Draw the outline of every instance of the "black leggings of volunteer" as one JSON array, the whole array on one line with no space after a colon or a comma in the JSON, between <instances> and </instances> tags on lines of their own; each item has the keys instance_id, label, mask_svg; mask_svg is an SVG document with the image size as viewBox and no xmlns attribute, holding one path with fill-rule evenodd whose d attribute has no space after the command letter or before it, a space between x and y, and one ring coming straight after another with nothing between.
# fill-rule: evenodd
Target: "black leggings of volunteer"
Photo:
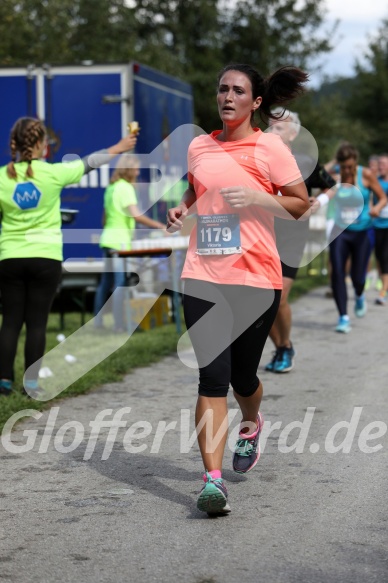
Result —
<instances>
[{"instance_id":1,"label":"black leggings of volunteer","mask_svg":"<svg viewBox=\"0 0 388 583\"><path fill-rule=\"evenodd\" d=\"M228 394L229 385L233 386L234 391L242 396L249 397L257 390L259 382L257 371L264 346L279 306L281 290L265 289L250 286L215 284L199 280L186 279L184 285L183 305L186 324L199 366L199 395L211 397L224 397Z\"/></svg>"},{"instance_id":2,"label":"black leggings of volunteer","mask_svg":"<svg viewBox=\"0 0 388 583\"><path fill-rule=\"evenodd\" d=\"M25 370L35 364L29 372L28 379L37 380L40 367L40 361L45 351L46 329L49 312L61 277L61 261L43 258L15 258L0 261L0 287L3 318L0 333L0 379L13 379L13 366L20 332L24 322L26 326L25 357Z\"/></svg>"}]
</instances>

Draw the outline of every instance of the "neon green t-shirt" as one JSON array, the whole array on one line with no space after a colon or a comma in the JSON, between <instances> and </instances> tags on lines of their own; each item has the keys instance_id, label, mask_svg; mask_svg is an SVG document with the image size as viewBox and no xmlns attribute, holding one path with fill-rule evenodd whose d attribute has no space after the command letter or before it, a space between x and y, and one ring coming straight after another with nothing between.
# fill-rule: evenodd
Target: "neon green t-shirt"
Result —
<instances>
[{"instance_id":1,"label":"neon green t-shirt","mask_svg":"<svg viewBox=\"0 0 388 583\"><path fill-rule=\"evenodd\" d=\"M6 166L0 167L0 210L2 214L0 244L0 260L15 258L25 258L32 257L47 258L62 261L63 257L60 206L60 196L63 186L79 182L84 172L84 165L81 159L72 162L52 164L38 160L33 160L31 164L33 173L33 178L26 177L27 162L15 163L17 176L15 180L7 176Z\"/></svg>"},{"instance_id":2,"label":"neon green t-shirt","mask_svg":"<svg viewBox=\"0 0 388 583\"><path fill-rule=\"evenodd\" d=\"M137 201L136 192L132 184L123 179L121 179L109 185L104 194L105 225L100 240L100 247L109 248L117 250L130 250L132 237L135 226L135 219L128 214L127 206L132 205L137 205Z\"/></svg>"}]
</instances>

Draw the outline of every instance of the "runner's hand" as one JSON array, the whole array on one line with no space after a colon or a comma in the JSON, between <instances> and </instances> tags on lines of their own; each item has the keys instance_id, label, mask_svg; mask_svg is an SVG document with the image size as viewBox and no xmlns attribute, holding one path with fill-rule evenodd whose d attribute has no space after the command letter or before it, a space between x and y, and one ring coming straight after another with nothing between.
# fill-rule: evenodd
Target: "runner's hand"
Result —
<instances>
[{"instance_id":1,"label":"runner's hand","mask_svg":"<svg viewBox=\"0 0 388 583\"><path fill-rule=\"evenodd\" d=\"M220 189L220 193L223 197L225 201L231 206L235 208L243 208L251 205L256 203L257 194L254 190L241 186L235 186L231 187L225 188Z\"/></svg>"},{"instance_id":2,"label":"runner's hand","mask_svg":"<svg viewBox=\"0 0 388 583\"><path fill-rule=\"evenodd\" d=\"M381 211L380 205L376 204L378 205L372 205L369 211L369 215L374 218L377 218L379 215Z\"/></svg>"},{"instance_id":3,"label":"runner's hand","mask_svg":"<svg viewBox=\"0 0 388 583\"><path fill-rule=\"evenodd\" d=\"M185 217L186 217L188 213L188 208L184 205L180 205L169 209L167 216L167 230L170 234L178 231L182 229L183 225L183 221Z\"/></svg>"},{"instance_id":4,"label":"runner's hand","mask_svg":"<svg viewBox=\"0 0 388 583\"><path fill-rule=\"evenodd\" d=\"M311 206L310 208L311 214L314 214L320 209L321 205L319 201L314 197L310 197L309 199Z\"/></svg>"}]
</instances>

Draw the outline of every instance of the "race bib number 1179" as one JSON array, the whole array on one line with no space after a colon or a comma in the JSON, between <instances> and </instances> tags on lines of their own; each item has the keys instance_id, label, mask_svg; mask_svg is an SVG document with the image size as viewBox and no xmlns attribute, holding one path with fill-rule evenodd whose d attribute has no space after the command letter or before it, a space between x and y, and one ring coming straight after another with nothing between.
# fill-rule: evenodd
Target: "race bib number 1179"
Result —
<instances>
[{"instance_id":1,"label":"race bib number 1179","mask_svg":"<svg viewBox=\"0 0 388 583\"><path fill-rule=\"evenodd\" d=\"M221 215L199 215L197 222L197 253L201 255L218 255L242 253L240 234L240 218L238 214L225 214Z\"/></svg>"}]
</instances>

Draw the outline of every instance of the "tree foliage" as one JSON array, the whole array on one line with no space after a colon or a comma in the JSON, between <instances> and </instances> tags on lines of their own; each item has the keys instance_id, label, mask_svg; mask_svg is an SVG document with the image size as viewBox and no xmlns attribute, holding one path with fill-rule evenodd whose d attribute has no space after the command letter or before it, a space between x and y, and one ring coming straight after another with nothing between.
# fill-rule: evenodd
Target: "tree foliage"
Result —
<instances>
[{"instance_id":1,"label":"tree foliage","mask_svg":"<svg viewBox=\"0 0 388 583\"><path fill-rule=\"evenodd\" d=\"M330 94L326 95L319 90L311 91L301 98L296 101L292 107L299 115L302 126L308 130L317 142L320 162L325 163L334 158L337 149L343 141L348 141L353 143L360 149L365 158L368 156L369 148L368 140L365 140L365 130L364 125L361 120L350 120L347 111L346 102L342 91L341 82L337 82L334 86L333 90Z\"/></svg>"},{"instance_id":2,"label":"tree foliage","mask_svg":"<svg viewBox=\"0 0 388 583\"><path fill-rule=\"evenodd\" d=\"M302 3L297 0L239 0L231 16L225 24L226 32L224 46L224 55L228 61L236 61L250 63L266 74L282 65L291 64L302 67L306 67L311 57L330 50L329 35L318 31L323 22L322 2L314 0L307 0Z\"/></svg>"},{"instance_id":3,"label":"tree foliage","mask_svg":"<svg viewBox=\"0 0 388 583\"><path fill-rule=\"evenodd\" d=\"M357 63L355 84L351 95L348 100L347 107L351 120L363 122L365 129L365 138L374 154L388 151L387 139L388 133L388 18L383 23L376 38L371 40L366 57L366 64Z\"/></svg>"},{"instance_id":4,"label":"tree foliage","mask_svg":"<svg viewBox=\"0 0 388 583\"><path fill-rule=\"evenodd\" d=\"M147 63L149 45L145 38L158 39L158 45L163 47L163 41L170 52L169 66L180 72L181 76L193 84L197 118L200 125L207 131L219 123L214 97L217 72L225 65L231 62L242 62L251 64L265 75L282 65L289 64L307 67L309 60L329 50L332 30L328 33L318 32L324 20L323 0L306 0L302 3L297 0L239 0L233 3L226 0L137 0L137 19L141 24L140 35L143 40L141 60ZM158 68L165 69L167 64L160 63Z\"/></svg>"},{"instance_id":5,"label":"tree foliage","mask_svg":"<svg viewBox=\"0 0 388 583\"><path fill-rule=\"evenodd\" d=\"M152 64L163 71L177 75L193 84L197 121L204 129L208 126L206 122L211 111L215 111L215 99L216 75L223 63L223 39L220 28L220 19L219 2L215 0L140 0L136 1L137 9L138 30L140 42L139 59L146 64ZM155 55L153 50L150 57L150 39L157 43L156 49L159 54Z\"/></svg>"},{"instance_id":6,"label":"tree foliage","mask_svg":"<svg viewBox=\"0 0 388 583\"><path fill-rule=\"evenodd\" d=\"M24 66L32 63L40 65L44 63L57 64L72 64L92 59L97 62L109 62L127 60L134 49L135 37L134 31L135 27L134 10L127 6L124 0L2 0L0 6L0 65Z\"/></svg>"},{"instance_id":7,"label":"tree foliage","mask_svg":"<svg viewBox=\"0 0 388 583\"><path fill-rule=\"evenodd\" d=\"M197 122L206 130L212 129L219 121L214 97L217 72L228 62L248 62L265 75L278 66L290 63L307 67L310 60L330 49L329 35L318 32L324 20L324 0L232 0L2 0L0 6L0 65L25 66L29 64L76 64L89 59L97 63L125 62L137 60L188 81L193 84Z\"/></svg>"},{"instance_id":8,"label":"tree foliage","mask_svg":"<svg viewBox=\"0 0 388 583\"><path fill-rule=\"evenodd\" d=\"M247 62L266 75L284 64L297 65L308 70L320 55L330 51L335 27L325 31L325 0L0 0L0 66L79 64L85 61L100 63L128 62L135 60L190 82L193 86L196 122L207 131L219 126L215 95L217 72L229 62ZM331 159L342 140L352 141L361 151L365 160L369 153L387 151L385 137L388 133L388 20L385 20L375 40L371 40L364 64L357 63L356 77L323 84L320 90L311 91L290 107L298 112L304 125L317 139L321 160Z\"/></svg>"}]
</instances>

